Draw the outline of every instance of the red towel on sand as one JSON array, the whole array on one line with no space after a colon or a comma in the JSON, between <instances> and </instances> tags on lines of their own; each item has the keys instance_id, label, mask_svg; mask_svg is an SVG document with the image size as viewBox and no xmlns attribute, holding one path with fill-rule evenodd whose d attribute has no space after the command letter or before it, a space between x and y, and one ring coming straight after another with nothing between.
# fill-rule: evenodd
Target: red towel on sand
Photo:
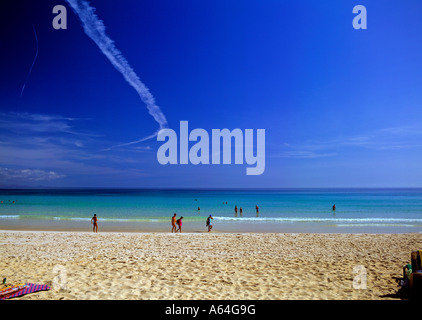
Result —
<instances>
[{"instance_id":1,"label":"red towel on sand","mask_svg":"<svg viewBox=\"0 0 422 320\"><path fill-rule=\"evenodd\" d=\"M12 292L9 294L0 296L0 300L8 299L16 297L35 292L40 291L50 290L50 288L48 285L44 285L29 283L25 283L25 286L17 291ZM14 288L13 287L9 289L9 290Z\"/></svg>"}]
</instances>

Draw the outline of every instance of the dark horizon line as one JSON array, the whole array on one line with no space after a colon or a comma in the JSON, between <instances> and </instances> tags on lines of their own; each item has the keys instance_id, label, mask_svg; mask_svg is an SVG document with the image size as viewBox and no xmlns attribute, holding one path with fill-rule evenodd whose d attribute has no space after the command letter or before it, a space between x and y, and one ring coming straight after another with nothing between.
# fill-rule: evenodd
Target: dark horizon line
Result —
<instances>
[{"instance_id":1,"label":"dark horizon line","mask_svg":"<svg viewBox=\"0 0 422 320\"><path fill-rule=\"evenodd\" d=\"M204 190L252 190L250 191L258 190L313 190L348 190L353 189L358 190L369 189L367 190L382 189L422 189L422 187L252 187L254 188L248 187L60 187L38 186L33 187L29 186L21 186L17 187L0 187L0 191L7 190Z\"/></svg>"}]
</instances>

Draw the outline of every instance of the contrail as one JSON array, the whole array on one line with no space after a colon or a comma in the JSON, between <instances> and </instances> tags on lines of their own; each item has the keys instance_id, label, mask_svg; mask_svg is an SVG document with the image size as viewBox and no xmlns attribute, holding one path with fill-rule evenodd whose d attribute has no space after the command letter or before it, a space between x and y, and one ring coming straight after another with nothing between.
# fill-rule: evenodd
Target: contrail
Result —
<instances>
[{"instance_id":1,"label":"contrail","mask_svg":"<svg viewBox=\"0 0 422 320\"><path fill-rule=\"evenodd\" d=\"M160 127L160 129L156 131L156 132L149 136L142 138L141 139L130 142L120 144L116 145L113 146L105 149L102 150L104 151L108 151L114 148L120 147L127 146L139 143L153 138L157 136L158 132L162 129Z\"/></svg>"},{"instance_id":2,"label":"contrail","mask_svg":"<svg viewBox=\"0 0 422 320\"><path fill-rule=\"evenodd\" d=\"M28 81L34 65L38 55L38 39L36 31L34 25L32 24L33 31L35 36L36 44L36 53L33 61L28 73L25 81L21 90L20 98L21 97L22 97L24 90Z\"/></svg>"},{"instance_id":3,"label":"contrail","mask_svg":"<svg viewBox=\"0 0 422 320\"><path fill-rule=\"evenodd\" d=\"M150 115L152 116L159 125L159 128L156 133L145 138L135 141L119 145L117 146L129 145L150 139L156 136L159 131L167 126L167 121L159 106L156 105L154 97L149 90L142 82L119 50L114 46L114 41L109 38L105 32L105 26L95 13L95 8L91 7L87 1L81 0L66 0L70 5L78 16L82 23L85 33L95 42L102 52L109 60L116 69L122 74L125 79L137 92L144 103L145 103Z\"/></svg>"}]
</instances>

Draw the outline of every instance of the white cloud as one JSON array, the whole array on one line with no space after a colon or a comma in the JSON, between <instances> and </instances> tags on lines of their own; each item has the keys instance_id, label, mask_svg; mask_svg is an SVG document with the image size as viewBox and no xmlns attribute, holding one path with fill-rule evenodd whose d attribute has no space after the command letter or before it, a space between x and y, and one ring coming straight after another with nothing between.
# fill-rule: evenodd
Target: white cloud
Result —
<instances>
[{"instance_id":1,"label":"white cloud","mask_svg":"<svg viewBox=\"0 0 422 320\"><path fill-rule=\"evenodd\" d=\"M368 150L397 150L420 149L422 146L421 140L422 130L416 126L398 126L388 128L380 129L358 135L354 135L339 137L327 140L320 139L320 140L315 139L309 140L302 144L297 144L283 143L268 157L279 158L300 158L307 159L329 157L340 155L345 148L364 148Z\"/></svg>"},{"instance_id":2,"label":"white cloud","mask_svg":"<svg viewBox=\"0 0 422 320\"><path fill-rule=\"evenodd\" d=\"M72 120L75 122L82 119L71 118L58 115L53 115L33 114L25 112L23 113L12 112L6 113L0 113L0 129L2 129L16 134L29 133L33 134L52 133L57 133L70 134L76 136L93 136L92 134L76 131L71 124Z\"/></svg>"},{"instance_id":3,"label":"white cloud","mask_svg":"<svg viewBox=\"0 0 422 320\"><path fill-rule=\"evenodd\" d=\"M317 153L312 151L304 150L300 150L296 151L287 151L276 154L274 154L270 157L277 158L297 158L308 159L315 158L330 157L335 156L338 154L336 153Z\"/></svg>"},{"instance_id":4,"label":"white cloud","mask_svg":"<svg viewBox=\"0 0 422 320\"><path fill-rule=\"evenodd\" d=\"M106 153L102 151L106 145L110 144L109 140L99 138L100 136L90 132L80 133L81 120L87 119L78 119L56 115L50 115L12 112L8 113L0 113L0 186L17 184L24 185L36 182L58 181L57 184L65 184L73 179L81 179L82 177L107 179L111 176L116 177L127 177L133 179L147 175L145 171L139 168L145 160L145 156L139 157L140 152L147 156L153 149L149 146L143 147L139 146Z\"/></svg>"},{"instance_id":5,"label":"white cloud","mask_svg":"<svg viewBox=\"0 0 422 320\"><path fill-rule=\"evenodd\" d=\"M0 168L0 179L4 181L10 181L10 180L14 181L18 180L19 181L48 181L58 179L65 177L65 176L57 173L53 171L48 171L36 169L18 169Z\"/></svg>"}]
</instances>

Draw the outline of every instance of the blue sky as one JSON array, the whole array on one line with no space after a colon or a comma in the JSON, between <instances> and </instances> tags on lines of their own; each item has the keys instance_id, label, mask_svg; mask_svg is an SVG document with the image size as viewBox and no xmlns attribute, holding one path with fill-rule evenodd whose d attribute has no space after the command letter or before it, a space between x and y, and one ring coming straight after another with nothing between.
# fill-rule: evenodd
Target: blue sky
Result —
<instances>
[{"instance_id":1,"label":"blue sky","mask_svg":"<svg viewBox=\"0 0 422 320\"><path fill-rule=\"evenodd\" d=\"M180 121L188 120L190 129L262 129L266 129L266 170L261 176L245 175L246 165L159 165L156 156L160 143L153 139L129 145L124 144L153 134L159 127L139 95L88 36L68 2L18 0L8 5L2 3L0 43L0 187L202 187L237 187L260 188L295 187L422 187L422 1L331 1L209 1L185 0L89 1L106 28L106 33L139 78L147 87L167 120L168 127L178 131ZM359 3L367 8L367 30L356 30L352 27L353 7ZM52 8L59 3L67 7L67 30L54 30ZM32 24L38 37L38 55L28 77L37 47Z\"/></svg>"}]
</instances>

